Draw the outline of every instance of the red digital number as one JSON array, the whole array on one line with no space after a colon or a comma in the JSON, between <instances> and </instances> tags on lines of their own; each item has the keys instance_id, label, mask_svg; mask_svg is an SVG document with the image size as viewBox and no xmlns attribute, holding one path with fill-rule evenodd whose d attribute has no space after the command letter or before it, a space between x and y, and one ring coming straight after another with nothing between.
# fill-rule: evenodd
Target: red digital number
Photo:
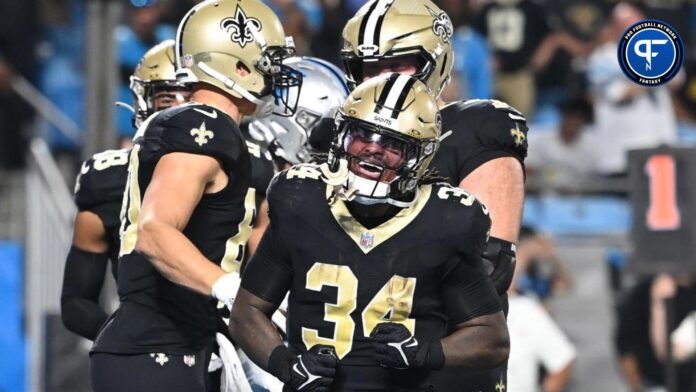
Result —
<instances>
[{"instance_id":1,"label":"red digital number","mask_svg":"<svg viewBox=\"0 0 696 392\"><path fill-rule=\"evenodd\" d=\"M675 230L679 228L681 223L681 218L677 203L676 172L676 164L674 158L670 155L663 154L653 156L648 159L645 166L645 171L649 178L649 206L646 215L647 226L650 230L659 231Z\"/></svg>"}]
</instances>

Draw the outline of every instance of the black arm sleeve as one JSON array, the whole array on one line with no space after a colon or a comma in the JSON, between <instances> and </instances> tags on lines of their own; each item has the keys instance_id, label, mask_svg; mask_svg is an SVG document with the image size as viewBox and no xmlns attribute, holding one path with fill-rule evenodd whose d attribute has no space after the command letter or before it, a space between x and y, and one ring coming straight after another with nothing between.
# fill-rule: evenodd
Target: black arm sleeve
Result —
<instances>
[{"instance_id":1,"label":"black arm sleeve","mask_svg":"<svg viewBox=\"0 0 696 392\"><path fill-rule=\"evenodd\" d=\"M72 245L67 258L65 267L61 299L61 314L63 323L67 329L90 340L94 340L100 328L107 318L107 313L98 305L98 299L103 283L107 265L108 253L98 254L84 251Z\"/></svg>"},{"instance_id":2,"label":"black arm sleeve","mask_svg":"<svg viewBox=\"0 0 696 392\"><path fill-rule=\"evenodd\" d=\"M483 259L489 273L490 278L494 285L499 295L504 295L507 291L512 281L515 269L516 261L516 249L513 243L494 237L490 237L483 254Z\"/></svg>"},{"instance_id":3,"label":"black arm sleeve","mask_svg":"<svg viewBox=\"0 0 696 392\"><path fill-rule=\"evenodd\" d=\"M501 303L494 287L480 261L476 262L465 261L458 258L448 261L442 279L441 295L445 305L446 312L450 318L451 323L456 324L464 322L477 317L495 313L502 310Z\"/></svg>"},{"instance_id":4,"label":"black arm sleeve","mask_svg":"<svg viewBox=\"0 0 696 392\"><path fill-rule=\"evenodd\" d=\"M274 227L272 222L265 231L257 250L250 260L242 275L241 287L253 294L271 303L278 305L281 303L290 287L292 280L292 269L290 265L287 250L280 235Z\"/></svg>"}]
</instances>

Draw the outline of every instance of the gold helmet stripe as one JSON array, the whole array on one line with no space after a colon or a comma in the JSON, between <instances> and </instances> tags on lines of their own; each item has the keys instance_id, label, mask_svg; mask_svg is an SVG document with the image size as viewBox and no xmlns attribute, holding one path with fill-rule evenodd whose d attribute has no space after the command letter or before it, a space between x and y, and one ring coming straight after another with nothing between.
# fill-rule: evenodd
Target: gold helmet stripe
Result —
<instances>
[{"instance_id":1,"label":"gold helmet stripe","mask_svg":"<svg viewBox=\"0 0 696 392\"><path fill-rule=\"evenodd\" d=\"M359 39L359 50L363 51L365 55L372 55L379 51L378 50L380 39L380 33L383 21L386 13L394 0L375 0L369 9L361 24Z\"/></svg>"}]
</instances>

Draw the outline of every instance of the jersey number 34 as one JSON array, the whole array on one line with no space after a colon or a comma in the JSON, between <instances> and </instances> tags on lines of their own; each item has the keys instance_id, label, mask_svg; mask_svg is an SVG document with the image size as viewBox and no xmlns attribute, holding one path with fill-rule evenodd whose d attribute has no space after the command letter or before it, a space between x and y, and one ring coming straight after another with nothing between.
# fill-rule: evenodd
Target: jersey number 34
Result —
<instances>
[{"instance_id":1,"label":"jersey number 34","mask_svg":"<svg viewBox=\"0 0 696 392\"><path fill-rule=\"evenodd\" d=\"M349 266L319 263L315 263L308 271L306 277L306 286L307 290L320 291L325 286L337 287L337 298L335 303L326 303L324 320L335 324L333 336L329 338L320 336L318 330L302 327L302 338L305 345L308 349L317 344L332 345L340 359L349 353L352 347L356 324L350 315L357 307L358 280ZM361 313L364 337L368 337L379 322L387 321L402 324L414 334L415 326L415 319L409 318L412 308L416 282L416 278L405 278L395 274L376 294Z\"/></svg>"}]
</instances>

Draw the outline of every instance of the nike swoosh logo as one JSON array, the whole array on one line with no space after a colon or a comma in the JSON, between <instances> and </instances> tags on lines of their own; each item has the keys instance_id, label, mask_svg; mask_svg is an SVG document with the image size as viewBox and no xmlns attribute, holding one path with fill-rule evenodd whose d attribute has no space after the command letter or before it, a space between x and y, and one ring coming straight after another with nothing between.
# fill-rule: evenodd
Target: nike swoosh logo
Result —
<instances>
[{"instance_id":1,"label":"nike swoosh logo","mask_svg":"<svg viewBox=\"0 0 696 392\"><path fill-rule=\"evenodd\" d=\"M215 111L208 112L197 108L192 109L215 120L218 116L217 112Z\"/></svg>"}]
</instances>

